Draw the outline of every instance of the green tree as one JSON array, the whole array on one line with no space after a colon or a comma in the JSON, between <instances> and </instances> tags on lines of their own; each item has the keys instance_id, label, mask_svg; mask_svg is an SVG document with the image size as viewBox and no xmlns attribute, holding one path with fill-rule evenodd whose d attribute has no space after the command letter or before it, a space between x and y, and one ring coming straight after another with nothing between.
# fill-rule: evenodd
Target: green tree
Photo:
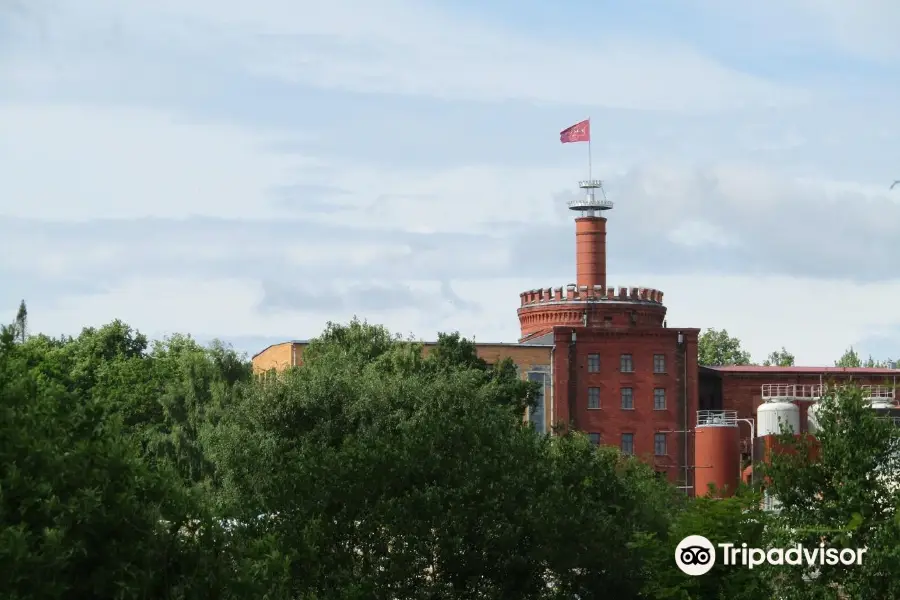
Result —
<instances>
[{"instance_id":1,"label":"green tree","mask_svg":"<svg viewBox=\"0 0 900 600\"><path fill-rule=\"evenodd\" d=\"M787 367L794 366L795 362L795 358L794 355L787 351L783 346L780 350L773 351L763 363L764 366L772 366Z\"/></svg>"},{"instance_id":2,"label":"green tree","mask_svg":"<svg viewBox=\"0 0 900 600\"><path fill-rule=\"evenodd\" d=\"M330 324L323 336L311 343L302 366L265 381L250 383L218 425L204 434L222 484L222 504L239 523L242 543L252 546L253 540L272 540L286 567L269 581L271 597L390 599L527 598L633 598L643 585L640 566L648 550L625 550L638 533L663 535L668 525L665 514L675 492L656 478L648 467L611 449L596 450L581 434L554 438L539 435L511 410L530 388L497 383L499 375L473 358L470 343L454 335L442 336L437 348L424 357L421 345L399 340L382 328L355 321L347 326Z\"/></svg>"},{"instance_id":3,"label":"green tree","mask_svg":"<svg viewBox=\"0 0 900 600\"><path fill-rule=\"evenodd\" d=\"M5 597L13 600L63 598L131 599L156 598L224 598L231 591L232 563L223 533L210 518L201 499L185 490L176 476L164 470L150 470L142 460L138 448L101 403L71 388L66 381L49 380L31 366L34 352L15 342L15 331L6 327L0 336L0 585Z\"/></svg>"},{"instance_id":4,"label":"green tree","mask_svg":"<svg viewBox=\"0 0 900 600\"><path fill-rule=\"evenodd\" d=\"M742 349L739 338L729 336L727 330L706 329L700 336L698 342L698 361L700 365L707 366L751 365L750 354Z\"/></svg>"},{"instance_id":5,"label":"green tree","mask_svg":"<svg viewBox=\"0 0 900 600\"><path fill-rule=\"evenodd\" d=\"M895 368L895 363L892 359L880 360L876 360L870 355L866 360L862 360L858 353L850 346L845 352L835 363L836 367L855 368L863 367L866 368Z\"/></svg>"},{"instance_id":6,"label":"green tree","mask_svg":"<svg viewBox=\"0 0 900 600\"><path fill-rule=\"evenodd\" d=\"M216 422L227 409L238 390L237 384L250 381L250 366L230 348L218 342L205 348L188 336L174 335L153 343L149 352L129 355L102 364L97 369L93 393L96 398L105 402L109 409L123 418L127 431L139 440L147 458L152 465L162 461L172 463L187 483L214 483L214 468L206 458L200 437L203 428Z\"/></svg>"},{"instance_id":7,"label":"green tree","mask_svg":"<svg viewBox=\"0 0 900 600\"><path fill-rule=\"evenodd\" d=\"M24 298L20 303L16 316L15 323L15 328L19 342L24 342L27 337L27 315L28 317L27 309Z\"/></svg>"},{"instance_id":8,"label":"green tree","mask_svg":"<svg viewBox=\"0 0 900 600\"><path fill-rule=\"evenodd\" d=\"M534 408L538 397L539 383L521 380L516 363L510 358L503 359L491 366L483 359L478 357L475 343L462 337L457 331L451 334L439 333L437 343L428 355L424 366L440 377L454 371L464 370L479 374L482 383L481 392L486 401L510 407L515 415L521 415L529 408Z\"/></svg>"},{"instance_id":9,"label":"green tree","mask_svg":"<svg viewBox=\"0 0 900 600\"><path fill-rule=\"evenodd\" d=\"M844 353L835 363L835 367L855 368L862 367L863 363L858 354L851 346Z\"/></svg>"},{"instance_id":10,"label":"green tree","mask_svg":"<svg viewBox=\"0 0 900 600\"><path fill-rule=\"evenodd\" d=\"M644 565L646 584L641 597L656 600L672 599L677 600L753 600L773 597L768 575L763 569L738 569L718 563L703 577L693 577L683 574L674 564L675 549L681 540L691 535L702 535L714 544L731 543L738 545L745 543L752 547L765 547L764 537L769 515L760 509L760 495L742 488L738 495L723 499L704 497L692 499L675 511L670 529L665 537L647 536L635 543L649 549L652 558Z\"/></svg>"},{"instance_id":11,"label":"green tree","mask_svg":"<svg viewBox=\"0 0 900 600\"><path fill-rule=\"evenodd\" d=\"M863 600L900 597L900 582L894 567L900 553L900 522L898 518L897 473L900 436L892 421L879 416L859 389L854 387L832 387L818 407L816 439L785 434L779 439L785 451L774 453L768 464L759 465L761 473L770 480L768 492L781 503L780 511L773 519L770 530L773 545L782 546L801 543L808 548L817 548L822 541L830 548L867 548L862 564L850 567L823 565L817 567L818 573L799 567L779 566L778 591L784 598L843 597ZM812 574L815 580L812 585L803 580Z\"/></svg>"},{"instance_id":12,"label":"green tree","mask_svg":"<svg viewBox=\"0 0 900 600\"><path fill-rule=\"evenodd\" d=\"M118 320L97 329L85 328L78 337L53 339L42 335L30 336L18 349L24 364L39 385L51 392L60 385L82 396L89 396L122 422L125 433L134 436L140 445L149 464L171 463L188 483L214 483L213 465L206 460L200 440L200 429L218 419L239 389L238 384L248 381L251 375L250 364L230 348L216 341L205 348L188 336L176 335L150 344L145 336Z\"/></svg>"},{"instance_id":13,"label":"green tree","mask_svg":"<svg viewBox=\"0 0 900 600\"><path fill-rule=\"evenodd\" d=\"M890 358L883 360L876 360L870 355L863 363L862 367L871 368L896 368L896 361Z\"/></svg>"}]
</instances>

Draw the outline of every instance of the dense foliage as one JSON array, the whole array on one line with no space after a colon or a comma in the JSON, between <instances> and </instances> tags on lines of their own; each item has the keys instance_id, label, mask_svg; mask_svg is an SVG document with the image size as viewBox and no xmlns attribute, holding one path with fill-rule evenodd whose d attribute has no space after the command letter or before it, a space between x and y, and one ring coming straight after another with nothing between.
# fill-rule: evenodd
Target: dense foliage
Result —
<instances>
[{"instance_id":1,"label":"dense foliage","mask_svg":"<svg viewBox=\"0 0 900 600\"><path fill-rule=\"evenodd\" d=\"M857 394L836 394L823 410L822 462L809 461L802 452L779 456L765 473L785 505L778 516L760 510L759 490L746 490L728 500L688 499L644 464L611 448L592 446L583 435L541 436L521 416L536 397L535 384L522 381L511 361L489 365L477 356L474 344L456 334L443 335L430 351L364 322L332 325L305 350L303 365L280 374L254 378L245 359L221 344L205 346L180 335L152 343L120 321L61 340L28 334L25 304L0 337L0 585L8 598L353 600L478 599L676 599L837 597L839 591L856 598L900 598L900 579L891 574L900 537L893 488L871 475L893 455L895 431L862 409ZM822 571L811 584L792 571L749 570L717 565L704 577L688 577L673 562L675 547L687 534L760 546L850 522L853 538L867 543L871 562L853 571ZM727 351L742 361L739 346Z\"/></svg>"}]
</instances>

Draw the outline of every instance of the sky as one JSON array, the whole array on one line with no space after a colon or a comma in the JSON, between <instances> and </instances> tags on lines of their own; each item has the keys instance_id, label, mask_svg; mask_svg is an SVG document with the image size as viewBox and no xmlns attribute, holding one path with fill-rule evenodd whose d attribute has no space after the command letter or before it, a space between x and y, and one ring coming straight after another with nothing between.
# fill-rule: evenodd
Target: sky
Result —
<instances>
[{"instance_id":1,"label":"sky","mask_svg":"<svg viewBox=\"0 0 900 600\"><path fill-rule=\"evenodd\" d=\"M784 345L804 365L830 365L850 346L876 358L900 358L900 187L888 190L900 169L900 3L883 0L764 0L742 5L712 0L572 0L555 4L530 0L334 0L324 3L301 0L0 0L0 318L11 321L21 298L27 301L31 330L58 336L121 319L152 337L186 332L201 340L221 339L250 354L279 341L315 337L329 321L346 322L354 316L424 340L452 330L485 343L517 340L519 292L574 282L574 215L565 207L588 172L587 144L559 144L559 130L590 116L592 169L615 204L608 221L608 283L664 291L669 326L726 329L758 360Z\"/></svg>"}]
</instances>

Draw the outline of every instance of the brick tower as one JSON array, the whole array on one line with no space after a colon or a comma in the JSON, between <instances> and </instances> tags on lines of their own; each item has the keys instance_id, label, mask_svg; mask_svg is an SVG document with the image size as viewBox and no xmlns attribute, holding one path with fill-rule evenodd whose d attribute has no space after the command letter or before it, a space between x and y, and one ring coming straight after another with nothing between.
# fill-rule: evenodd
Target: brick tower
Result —
<instances>
[{"instance_id":1,"label":"brick tower","mask_svg":"<svg viewBox=\"0 0 900 600\"><path fill-rule=\"evenodd\" d=\"M616 445L624 452L645 458L658 473L689 491L693 489L692 416L697 414L697 329L667 328L663 294L659 290L639 287L615 287L607 282L606 255L606 212L614 208L603 192L602 181L589 178L578 183L586 196L568 203L568 208L578 213L575 219L575 282L564 287L536 289L522 293L518 312L522 342L552 345L551 368L552 390L544 413L552 429L585 431L595 444Z\"/></svg>"},{"instance_id":2,"label":"brick tower","mask_svg":"<svg viewBox=\"0 0 900 600\"><path fill-rule=\"evenodd\" d=\"M518 311L522 342L546 334L556 326L607 327L662 327L666 313L662 292L654 289L617 287L607 286L606 260L606 218L601 214L613 208L613 203L606 199L601 180L592 179L579 182L579 187L586 191L583 199L569 202L568 207L580 214L575 220L576 283L561 287L531 290L520 294L521 305Z\"/></svg>"}]
</instances>

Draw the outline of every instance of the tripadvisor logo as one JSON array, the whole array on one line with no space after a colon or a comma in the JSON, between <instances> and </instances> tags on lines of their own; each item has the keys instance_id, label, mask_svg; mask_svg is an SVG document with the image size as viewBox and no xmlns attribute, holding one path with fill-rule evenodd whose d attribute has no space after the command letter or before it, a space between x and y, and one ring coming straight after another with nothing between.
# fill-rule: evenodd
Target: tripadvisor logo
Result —
<instances>
[{"instance_id":1,"label":"tripadvisor logo","mask_svg":"<svg viewBox=\"0 0 900 600\"><path fill-rule=\"evenodd\" d=\"M692 535L683 539L675 549L675 563L686 575L697 576L705 574L713 568L717 559L717 546L719 550L720 564L727 566L753 568L764 564L779 565L860 565L866 549L839 548L827 547L823 544L810 548L800 544L787 548L771 548L765 549L748 547L747 544L722 543L715 545L703 536Z\"/></svg>"}]
</instances>

